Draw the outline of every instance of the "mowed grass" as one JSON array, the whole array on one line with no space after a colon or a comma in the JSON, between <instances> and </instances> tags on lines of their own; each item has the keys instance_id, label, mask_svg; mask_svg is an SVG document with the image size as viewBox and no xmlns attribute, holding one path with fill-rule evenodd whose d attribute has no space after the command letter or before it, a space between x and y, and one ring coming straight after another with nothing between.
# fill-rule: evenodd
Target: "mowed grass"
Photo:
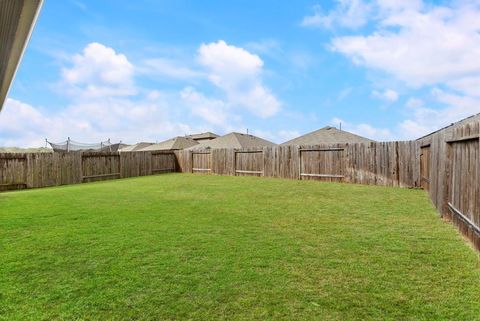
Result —
<instances>
[{"instance_id":1,"label":"mowed grass","mask_svg":"<svg viewBox=\"0 0 480 321\"><path fill-rule=\"evenodd\" d=\"M0 194L0 320L215 320L480 320L480 259L451 225L440 220L424 191L381 187L246 177L197 176L185 174L164 175Z\"/></svg>"}]
</instances>

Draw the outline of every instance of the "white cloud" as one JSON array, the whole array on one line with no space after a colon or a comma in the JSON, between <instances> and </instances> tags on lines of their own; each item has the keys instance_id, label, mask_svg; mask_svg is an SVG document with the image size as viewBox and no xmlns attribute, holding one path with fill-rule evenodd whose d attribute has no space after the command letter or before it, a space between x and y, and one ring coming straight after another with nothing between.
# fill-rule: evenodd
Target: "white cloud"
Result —
<instances>
[{"instance_id":1,"label":"white cloud","mask_svg":"<svg viewBox=\"0 0 480 321\"><path fill-rule=\"evenodd\" d=\"M215 43L205 44L201 45L198 51L198 58L200 63L210 69L212 73L210 77L212 81L222 87L223 82L230 81L234 83L245 79L254 78L260 73L263 63L259 56L250 53L244 49L227 44L225 41L221 40Z\"/></svg>"},{"instance_id":2,"label":"white cloud","mask_svg":"<svg viewBox=\"0 0 480 321\"><path fill-rule=\"evenodd\" d=\"M198 116L210 123L219 126L224 126L230 118L226 104L222 100L207 98L203 94L198 92L192 87L188 87L183 89L180 94L181 98L189 107L193 114Z\"/></svg>"},{"instance_id":3,"label":"white cloud","mask_svg":"<svg viewBox=\"0 0 480 321\"><path fill-rule=\"evenodd\" d=\"M459 95L448 93L435 88L432 92L435 100L447 106L439 109L431 108L424 106L424 102L419 100L408 100L407 107L413 108L410 117L399 124L399 136L406 138L417 138L443 127L467 117L480 112L480 99L473 97Z\"/></svg>"},{"instance_id":4,"label":"white cloud","mask_svg":"<svg viewBox=\"0 0 480 321\"><path fill-rule=\"evenodd\" d=\"M0 146L42 146L46 137L45 135L50 128L55 128L55 124L49 119L45 117L41 111L31 106L20 101L9 98L7 98L0 119Z\"/></svg>"},{"instance_id":5,"label":"white cloud","mask_svg":"<svg viewBox=\"0 0 480 321\"><path fill-rule=\"evenodd\" d=\"M105 101L85 101L72 104L60 112L46 112L37 107L12 99L7 99L4 109L0 118L0 146L10 146L33 147L43 146L45 137L54 142L64 141L68 136L75 140L83 142L99 142L110 138L114 141L134 142L147 140L154 141L169 138L176 135L181 135L195 131L198 127L188 125L177 119L172 119L169 114L170 106L167 102L142 100L134 101L122 98Z\"/></svg>"},{"instance_id":6,"label":"white cloud","mask_svg":"<svg viewBox=\"0 0 480 321\"><path fill-rule=\"evenodd\" d=\"M197 131L216 130L227 131L242 127L242 118L236 113L244 110L261 117L270 117L280 110L280 102L262 82L263 62L259 57L241 48L228 45L222 41L216 43L202 44L197 53L198 68L185 67L177 61L158 57L141 61L139 68L130 62L126 56L102 44L96 43L89 44L79 53L65 59L66 65L60 71L60 78L56 87L58 93L63 95L70 101L63 109L47 110L12 99L8 99L0 119L0 145L19 146L42 146L46 137L52 141L62 141L69 137L78 141L89 142L97 142L110 138L114 141L134 142L141 141L156 141ZM207 81L213 83L220 91L220 96L207 96L188 85L182 90L159 91L137 86L134 76L148 72L185 81ZM151 70L145 71L148 66Z\"/></svg>"},{"instance_id":7,"label":"white cloud","mask_svg":"<svg viewBox=\"0 0 480 321\"><path fill-rule=\"evenodd\" d=\"M66 65L60 71L60 76L55 88L58 94L63 95L69 102L62 108L54 110L45 109L9 98L0 118L0 145L19 146L42 146L45 138L54 141L62 141L69 137L78 141L89 142L97 142L110 138L114 141L134 142L141 141L156 141L192 132L211 130L224 132L243 127L241 114L245 111L263 118L276 114L280 108L280 102L263 82L263 62L259 56L250 53L244 49L229 45L222 41L200 45L195 60L184 66L176 60L157 57L143 60L136 66L124 55L100 43L90 43L80 53L62 58ZM174 78L188 83L182 90L160 91L138 86L135 78L140 75L144 76L150 72L163 77ZM217 87L216 94L207 95L190 86L189 81L197 83L207 81Z\"/></svg>"},{"instance_id":8,"label":"white cloud","mask_svg":"<svg viewBox=\"0 0 480 321\"><path fill-rule=\"evenodd\" d=\"M334 38L332 42L332 49L349 57L354 63L386 72L410 86L417 87L442 83L480 73L480 7L461 2L453 7L441 6L432 6L425 10L419 1L406 2L409 5L397 6L401 2L385 1L378 1L377 6L379 20L374 31L364 36L342 36Z\"/></svg>"},{"instance_id":9,"label":"white cloud","mask_svg":"<svg viewBox=\"0 0 480 321\"><path fill-rule=\"evenodd\" d=\"M325 13L320 5L313 6L314 14L303 18L301 25L307 27L315 27L330 28L338 25L343 27L356 28L360 27L366 24L368 20L368 15L370 11L370 6L361 0L337 0L337 7L329 12Z\"/></svg>"},{"instance_id":10,"label":"white cloud","mask_svg":"<svg viewBox=\"0 0 480 321\"><path fill-rule=\"evenodd\" d=\"M64 90L71 95L80 98L91 98L109 96L125 96L134 95L136 91L133 78L134 74L134 67L128 60L125 55L116 53L113 49L98 43L89 43L83 50L82 54L76 54L71 59L72 66L68 68L62 68L61 75L60 89Z\"/></svg>"},{"instance_id":11,"label":"white cloud","mask_svg":"<svg viewBox=\"0 0 480 321\"><path fill-rule=\"evenodd\" d=\"M364 123L355 124L344 120L339 118L333 118L331 122L333 124L336 126L341 123L342 125L342 130L348 131L358 135L362 136L378 141L385 141L394 140L395 136L389 129L385 128L378 128L374 127L370 124Z\"/></svg>"},{"instance_id":12,"label":"white cloud","mask_svg":"<svg viewBox=\"0 0 480 321\"><path fill-rule=\"evenodd\" d=\"M237 107L245 108L254 115L265 118L275 115L280 110L281 106L279 101L263 83L261 78L263 63L259 56L252 54L244 49L230 45L221 40L215 43L202 44L198 51L198 60L201 65L205 67L209 80L216 86L223 90L227 97L227 104Z\"/></svg>"},{"instance_id":13,"label":"white cloud","mask_svg":"<svg viewBox=\"0 0 480 321\"><path fill-rule=\"evenodd\" d=\"M63 141L69 136L78 141L89 142L98 142L110 138L114 141L134 142L147 140L156 141L191 132L203 127L201 122L193 126L186 124L188 110L182 110L182 102L178 94L143 88L137 88L134 79L134 67L123 54L117 53L112 49L97 43L91 43L80 53L67 60L71 64L61 70L59 88L64 89L69 102L62 110L50 111L12 99L8 99L0 118L0 145L21 146L42 146L44 138L54 141Z\"/></svg>"},{"instance_id":14,"label":"white cloud","mask_svg":"<svg viewBox=\"0 0 480 321\"><path fill-rule=\"evenodd\" d=\"M391 89L386 89L385 91L381 92L377 91L373 91L372 94L373 96L390 103L396 102L399 98L399 94L395 91Z\"/></svg>"},{"instance_id":15,"label":"white cloud","mask_svg":"<svg viewBox=\"0 0 480 321\"><path fill-rule=\"evenodd\" d=\"M480 97L480 75L476 75L478 76L470 76L452 80L447 82L448 86L464 94L471 96Z\"/></svg>"},{"instance_id":16,"label":"white cloud","mask_svg":"<svg viewBox=\"0 0 480 321\"><path fill-rule=\"evenodd\" d=\"M375 0L370 3L369 25L373 27L364 35L337 36L332 39L330 48L334 51L342 54L349 58L354 64L384 73L390 76L393 81L415 89L440 87L444 90L433 89L428 103L416 98L410 98L405 105L407 117L391 130L397 138L416 138L470 115L480 112L480 38L480 3L469 1L455 1L439 4L426 4L420 0L397 1L393 0ZM374 91L373 96L392 102L399 99L397 92L387 90L383 92Z\"/></svg>"}]
</instances>

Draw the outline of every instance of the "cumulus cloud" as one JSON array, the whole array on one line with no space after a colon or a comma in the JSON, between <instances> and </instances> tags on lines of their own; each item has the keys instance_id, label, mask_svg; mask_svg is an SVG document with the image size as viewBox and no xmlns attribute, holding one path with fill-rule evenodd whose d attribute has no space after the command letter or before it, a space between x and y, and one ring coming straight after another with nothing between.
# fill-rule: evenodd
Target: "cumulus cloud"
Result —
<instances>
[{"instance_id":1,"label":"cumulus cloud","mask_svg":"<svg viewBox=\"0 0 480 321\"><path fill-rule=\"evenodd\" d=\"M368 20L368 16L371 9L370 6L361 0L337 0L337 7L329 12L325 12L320 5L315 5L313 8L314 14L304 17L301 23L302 26L307 27L314 27L331 28L337 25L344 27L355 28L360 27L366 24Z\"/></svg>"},{"instance_id":2,"label":"cumulus cloud","mask_svg":"<svg viewBox=\"0 0 480 321\"><path fill-rule=\"evenodd\" d=\"M383 71L413 87L437 84L474 75L480 72L480 7L462 3L453 7L437 6L422 10L421 2L415 1L401 5L397 2L389 1L378 1L379 15L380 19L376 26L376 30L368 35L342 36L334 38L332 42L332 49L349 57L354 63Z\"/></svg>"},{"instance_id":3,"label":"cumulus cloud","mask_svg":"<svg viewBox=\"0 0 480 321\"><path fill-rule=\"evenodd\" d=\"M141 140L153 141L192 132L196 127L187 125L182 118L176 116L177 110L180 100L175 95L145 88L137 89L134 79L134 65L122 54L102 44L92 43L85 47L81 53L72 56L67 62L67 66L60 70L60 79L58 85L69 101L64 108L53 111L12 99L7 100L0 119L0 145L8 146L41 146L45 137L53 141L64 141L68 135L77 141L96 142L110 138L115 141L135 142Z\"/></svg>"},{"instance_id":4,"label":"cumulus cloud","mask_svg":"<svg viewBox=\"0 0 480 321\"><path fill-rule=\"evenodd\" d=\"M237 107L244 108L255 115L264 118L270 117L276 114L281 108L281 104L272 92L263 84L262 77L262 69L264 64L260 57L242 48L227 44L226 42L221 40L217 42L201 45L198 51L198 62L205 68L208 75L208 79L216 86L225 92L227 99L227 104Z\"/></svg>"},{"instance_id":5,"label":"cumulus cloud","mask_svg":"<svg viewBox=\"0 0 480 321\"><path fill-rule=\"evenodd\" d=\"M134 95L136 91L133 78L134 74L134 68L125 55L117 53L113 49L98 43L89 43L83 50L81 54L74 55L71 59L71 66L62 69L61 76L60 87L70 94L82 98L91 98L107 96L127 96Z\"/></svg>"},{"instance_id":6,"label":"cumulus cloud","mask_svg":"<svg viewBox=\"0 0 480 321\"><path fill-rule=\"evenodd\" d=\"M144 60L139 67L130 62L126 56L105 45L97 43L88 44L81 52L66 59L65 65L60 71L59 80L56 87L58 93L64 96L69 101L64 108L53 111L12 99L8 99L0 119L0 145L21 146L41 146L45 137L53 141L63 141L69 136L78 141L97 142L110 138L114 141L136 142L142 140L156 141L197 131L214 130L228 131L241 126L242 119L239 113L245 110L260 117L270 117L280 109L280 102L262 82L263 61L258 57L241 48L220 42L201 45L197 53L197 68L192 68L181 65L174 60L155 58ZM208 96L189 85L180 90L160 91L138 86L135 81L136 75L145 73L146 66L166 77L187 81L194 79L208 84L212 84L219 89L216 96Z\"/></svg>"}]
</instances>

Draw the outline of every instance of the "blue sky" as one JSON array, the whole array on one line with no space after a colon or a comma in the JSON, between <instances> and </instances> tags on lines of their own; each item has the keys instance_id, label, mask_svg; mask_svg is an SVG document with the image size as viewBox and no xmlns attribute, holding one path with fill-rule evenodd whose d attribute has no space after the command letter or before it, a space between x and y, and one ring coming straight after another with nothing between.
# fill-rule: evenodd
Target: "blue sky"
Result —
<instances>
[{"instance_id":1,"label":"blue sky","mask_svg":"<svg viewBox=\"0 0 480 321\"><path fill-rule=\"evenodd\" d=\"M0 118L0 146L40 146L44 140L61 141L69 136L76 141L93 142L109 138L131 143L139 141L159 141L175 136L209 130L221 134L233 131L250 132L279 143L304 133L329 125L338 126L341 121L344 129L378 140L398 140L415 138L450 123L480 111L480 6L479 1L443 1L395 0L281 1L170 1L147 0L128 1L46 0L36 27Z\"/></svg>"}]
</instances>

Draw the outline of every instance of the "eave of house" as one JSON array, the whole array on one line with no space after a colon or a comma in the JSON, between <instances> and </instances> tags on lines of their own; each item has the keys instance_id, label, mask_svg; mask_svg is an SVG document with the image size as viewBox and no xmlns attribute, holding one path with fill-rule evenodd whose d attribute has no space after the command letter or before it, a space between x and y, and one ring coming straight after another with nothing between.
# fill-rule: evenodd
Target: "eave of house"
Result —
<instances>
[{"instance_id":1,"label":"eave of house","mask_svg":"<svg viewBox=\"0 0 480 321\"><path fill-rule=\"evenodd\" d=\"M2 109L26 47L44 0L2 0L0 3L0 111Z\"/></svg>"}]
</instances>

